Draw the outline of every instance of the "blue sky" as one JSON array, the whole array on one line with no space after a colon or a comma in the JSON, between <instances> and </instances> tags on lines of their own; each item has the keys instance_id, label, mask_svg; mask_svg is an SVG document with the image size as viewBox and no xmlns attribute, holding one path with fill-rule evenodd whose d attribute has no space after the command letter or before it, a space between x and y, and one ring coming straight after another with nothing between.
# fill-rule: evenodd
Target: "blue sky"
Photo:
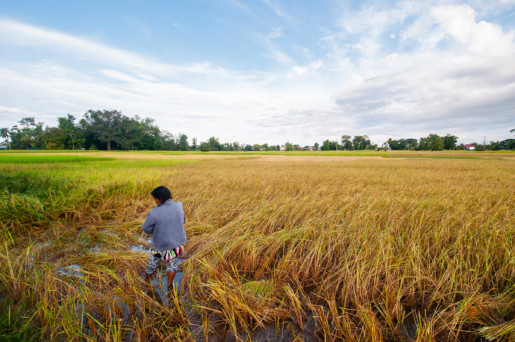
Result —
<instances>
[{"instance_id":1,"label":"blue sky","mask_svg":"<svg viewBox=\"0 0 515 342\"><path fill-rule=\"evenodd\" d=\"M151 117L163 129L202 140L215 136L226 142L281 144L288 141L306 145L347 135L368 134L375 143L381 144L389 138L418 138L432 133L457 135L461 142L500 140L513 137L508 131L515 127L515 0L483 1L352 1L201 0L193 1L0 1L0 127L9 127L23 117L32 116L48 125L56 125L56 117L70 113L79 118L89 109L117 109L129 116Z\"/></svg>"}]
</instances>

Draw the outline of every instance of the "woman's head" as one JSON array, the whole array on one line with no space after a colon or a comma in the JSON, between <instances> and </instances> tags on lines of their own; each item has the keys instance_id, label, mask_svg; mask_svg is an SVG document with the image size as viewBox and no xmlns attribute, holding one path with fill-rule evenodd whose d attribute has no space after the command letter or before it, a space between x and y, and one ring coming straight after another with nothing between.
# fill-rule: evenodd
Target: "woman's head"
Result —
<instances>
[{"instance_id":1,"label":"woman's head","mask_svg":"<svg viewBox=\"0 0 515 342\"><path fill-rule=\"evenodd\" d=\"M167 200L172 198L172 196L170 190L166 187L161 185L152 190L151 195L155 198L159 200L159 203L163 203Z\"/></svg>"}]
</instances>

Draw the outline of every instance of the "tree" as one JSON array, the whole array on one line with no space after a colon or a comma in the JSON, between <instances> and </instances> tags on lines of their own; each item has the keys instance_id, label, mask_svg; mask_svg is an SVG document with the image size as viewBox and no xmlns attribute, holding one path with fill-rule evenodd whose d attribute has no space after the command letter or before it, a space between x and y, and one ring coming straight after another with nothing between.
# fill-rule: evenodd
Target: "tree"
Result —
<instances>
[{"instance_id":1,"label":"tree","mask_svg":"<svg viewBox=\"0 0 515 342\"><path fill-rule=\"evenodd\" d=\"M394 150L399 150L399 144L397 140L394 140L392 139L390 137L386 143L389 149Z\"/></svg>"},{"instance_id":2,"label":"tree","mask_svg":"<svg viewBox=\"0 0 515 342\"><path fill-rule=\"evenodd\" d=\"M119 138L116 144L118 149L135 150L147 150L164 149L164 143L160 129L155 125L153 119L148 118L140 119L137 115L133 118L122 115L119 130ZM173 140L172 134L169 138ZM171 145L175 146L175 143Z\"/></svg>"},{"instance_id":3,"label":"tree","mask_svg":"<svg viewBox=\"0 0 515 342\"><path fill-rule=\"evenodd\" d=\"M179 150L184 151L190 150L189 149L189 145L187 140L187 136L184 134L179 134L178 144Z\"/></svg>"},{"instance_id":4,"label":"tree","mask_svg":"<svg viewBox=\"0 0 515 342\"><path fill-rule=\"evenodd\" d=\"M456 136L449 134L448 134L444 137L443 138L443 148L446 150L453 150L457 149L457 142L458 138Z\"/></svg>"},{"instance_id":5,"label":"tree","mask_svg":"<svg viewBox=\"0 0 515 342\"><path fill-rule=\"evenodd\" d=\"M43 132L43 123L41 122L36 123L35 118L33 117L25 117L20 120L19 124L23 126L21 129L15 126L11 129L10 134L12 144L15 149L42 148L44 147Z\"/></svg>"},{"instance_id":6,"label":"tree","mask_svg":"<svg viewBox=\"0 0 515 342\"><path fill-rule=\"evenodd\" d=\"M200 145L200 151L207 152L209 151L209 143L207 142L201 142Z\"/></svg>"},{"instance_id":7,"label":"tree","mask_svg":"<svg viewBox=\"0 0 515 342\"><path fill-rule=\"evenodd\" d=\"M313 146L314 150L318 150L319 149L319 145L318 142L315 142Z\"/></svg>"},{"instance_id":8,"label":"tree","mask_svg":"<svg viewBox=\"0 0 515 342\"><path fill-rule=\"evenodd\" d=\"M212 151L216 151L221 150L221 145L218 139L219 138L211 137L210 137L208 141L209 150Z\"/></svg>"},{"instance_id":9,"label":"tree","mask_svg":"<svg viewBox=\"0 0 515 342\"><path fill-rule=\"evenodd\" d=\"M418 140L413 138L408 138L407 140L406 138L407 148L411 150L415 150L418 149Z\"/></svg>"},{"instance_id":10,"label":"tree","mask_svg":"<svg viewBox=\"0 0 515 342\"><path fill-rule=\"evenodd\" d=\"M0 136L5 139L6 144L7 144L8 149L11 149L10 142L10 140L11 130L7 128L0 128Z\"/></svg>"},{"instance_id":11,"label":"tree","mask_svg":"<svg viewBox=\"0 0 515 342\"><path fill-rule=\"evenodd\" d=\"M93 139L103 144L106 144L107 150L111 150L113 141L118 146L124 144L121 127L123 119L121 112L114 110L96 110L98 111L89 110L84 116L80 124L91 134Z\"/></svg>"},{"instance_id":12,"label":"tree","mask_svg":"<svg viewBox=\"0 0 515 342\"><path fill-rule=\"evenodd\" d=\"M426 137L420 138L420 143L419 145L421 150L428 150L435 151L442 150L443 148L443 139L439 136L436 134L430 134L430 135Z\"/></svg>"},{"instance_id":13,"label":"tree","mask_svg":"<svg viewBox=\"0 0 515 342\"><path fill-rule=\"evenodd\" d=\"M60 150L65 148L65 144L67 137L66 133L63 129L56 127L47 127L43 134L43 138L45 142L45 149L52 150Z\"/></svg>"},{"instance_id":14,"label":"tree","mask_svg":"<svg viewBox=\"0 0 515 342\"><path fill-rule=\"evenodd\" d=\"M26 118L22 118L19 122L22 126L25 126L25 128L35 127L36 125L35 118L33 117L24 117Z\"/></svg>"},{"instance_id":15,"label":"tree","mask_svg":"<svg viewBox=\"0 0 515 342\"><path fill-rule=\"evenodd\" d=\"M292 151L293 149L293 144L290 142L286 142L284 146L285 146L286 151Z\"/></svg>"},{"instance_id":16,"label":"tree","mask_svg":"<svg viewBox=\"0 0 515 342\"><path fill-rule=\"evenodd\" d=\"M500 147L501 149L510 150L514 150L515 148L515 139L507 139L505 140L500 142Z\"/></svg>"},{"instance_id":17,"label":"tree","mask_svg":"<svg viewBox=\"0 0 515 342\"><path fill-rule=\"evenodd\" d=\"M163 131L160 135L160 148L166 150L176 150L176 144L175 139L174 139L172 134L166 131Z\"/></svg>"},{"instance_id":18,"label":"tree","mask_svg":"<svg viewBox=\"0 0 515 342\"><path fill-rule=\"evenodd\" d=\"M373 146L372 145L367 135L362 135L364 136L355 136L352 142L353 146L355 150L364 150L368 149Z\"/></svg>"},{"instance_id":19,"label":"tree","mask_svg":"<svg viewBox=\"0 0 515 342\"><path fill-rule=\"evenodd\" d=\"M501 148L501 143L498 141L490 141L489 149L492 150L500 150Z\"/></svg>"},{"instance_id":20,"label":"tree","mask_svg":"<svg viewBox=\"0 0 515 342\"><path fill-rule=\"evenodd\" d=\"M252 147L253 149L252 145L248 144L247 143L244 147L244 151L252 151Z\"/></svg>"},{"instance_id":21,"label":"tree","mask_svg":"<svg viewBox=\"0 0 515 342\"><path fill-rule=\"evenodd\" d=\"M349 135L342 135L341 140L342 146L344 150L351 150L353 149L353 145L351 140L351 136Z\"/></svg>"},{"instance_id":22,"label":"tree","mask_svg":"<svg viewBox=\"0 0 515 342\"><path fill-rule=\"evenodd\" d=\"M192 141L191 149L193 150L197 150L198 145L197 144L197 138L193 138Z\"/></svg>"},{"instance_id":23,"label":"tree","mask_svg":"<svg viewBox=\"0 0 515 342\"><path fill-rule=\"evenodd\" d=\"M330 150L331 146L331 144L330 140L327 139L322 142L321 150L326 151Z\"/></svg>"},{"instance_id":24,"label":"tree","mask_svg":"<svg viewBox=\"0 0 515 342\"><path fill-rule=\"evenodd\" d=\"M75 148L75 143L80 133L80 129L75 124L75 118L73 115L67 114L67 116L65 117L58 117L58 128L62 129L66 135L71 141L71 149L74 150Z\"/></svg>"}]
</instances>

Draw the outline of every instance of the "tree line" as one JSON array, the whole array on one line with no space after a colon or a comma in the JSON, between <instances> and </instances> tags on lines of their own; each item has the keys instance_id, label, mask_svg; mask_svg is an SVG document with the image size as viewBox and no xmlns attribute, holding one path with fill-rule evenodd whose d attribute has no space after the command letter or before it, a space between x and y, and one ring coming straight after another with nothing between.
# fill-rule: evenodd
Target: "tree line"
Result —
<instances>
[{"instance_id":1,"label":"tree line","mask_svg":"<svg viewBox=\"0 0 515 342\"><path fill-rule=\"evenodd\" d=\"M182 134L174 136L170 133L159 128L152 119L146 118L142 119L137 116L133 118L128 117L116 110L89 110L79 121L71 114L57 118L58 123L57 127L49 127L43 128L43 122L36 122L35 117L27 117L20 120L17 125L10 128L1 128L0 133L9 149L43 149L56 150L60 149L137 150L186 150L189 146L186 135Z\"/></svg>"},{"instance_id":2,"label":"tree line","mask_svg":"<svg viewBox=\"0 0 515 342\"><path fill-rule=\"evenodd\" d=\"M4 139L3 143L10 149L19 150L23 149L72 150L78 149L93 150L159 150L186 151L190 150L211 151L252 151L258 149L273 151L281 149L279 145L270 145L266 144L260 145L241 144L237 142L229 143L220 143L218 138L212 137L205 141L199 142L194 137L190 145L187 135L180 133L176 135L161 129L155 124L153 119L136 116L131 118L116 110L88 110L80 120L70 114L57 118L57 127L44 126L44 122L37 122L34 117L24 117L15 125L10 128L0 128L0 136Z\"/></svg>"},{"instance_id":3,"label":"tree line","mask_svg":"<svg viewBox=\"0 0 515 342\"><path fill-rule=\"evenodd\" d=\"M449 150L466 149L464 144L457 145L458 137L450 134L442 136L433 133L419 139L411 138L394 140L390 138L380 147L372 143L368 135L359 135L352 137L348 135L342 135L340 141L326 139L320 145L317 141L311 146L302 146L287 141L284 145L260 144L220 143L219 138L213 137L199 143L195 137L190 144L186 135L181 133L174 135L158 127L151 118L128 117L116 110L88 110L79 121L71 114L57 118L58 123L57 127L44 126L43 122L36 122L35 117L24 117L17 124L10 128L0 128L0 135L4 140L4 144L10 149L39 149L58 150L62 149L111 150L170 150L185 151L189 150L212 151L237 151L322 150L326 151L335 150L376 150L380 149L399 150ZM515 139L509 139L502 141L491 141L489 145L473 143L477 149L487 149L491 150L506 149L515 149ZM510 133L515 133L515 129L511 129Z\"/></svg>"}]
</instances>

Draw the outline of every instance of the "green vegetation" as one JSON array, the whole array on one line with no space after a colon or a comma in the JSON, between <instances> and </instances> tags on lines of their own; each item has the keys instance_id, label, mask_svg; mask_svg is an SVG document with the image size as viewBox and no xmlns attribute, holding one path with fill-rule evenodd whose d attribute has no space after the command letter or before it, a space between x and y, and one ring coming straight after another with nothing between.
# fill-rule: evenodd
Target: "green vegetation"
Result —
<instances>
[{"instance_id":1,"label":"green vegetation","mask_svg":"<svg viewBox=\"0 0 515 342\"><path fill-rule=\"evenodd\" d=\"M38 155L10 154L0 153L0 163L17 164L38 164L45 163L43 164L54 163L70 163L91 162L106 161L111 160L115 160L114 158L102 157L97 157L69 155Z\"/></svg>"},{"instance_id":2,"label":"green vegetation","mask_svg":"<svg viewBox=\"0 0 515 342\"><path fill-rule=\"evenodd\" d=\"M513 154L413 153L419 156L449 156L445 159L361 158L374 155L410 156L410 152L339 152L310 154L306 152L253 154L210 154L116 153L78 154L85 159L58 162L53 154L24 154L24 158L48 158L52 163L0 163L0 339L23 340L200 340L227 334L245 340L268 331L270 341L281 334L291 341L313 336L318 340L472 340L481 338L503 340L514 339L515 268L512 254L515 236L513 187L515 178ZM180 294L170 293L168 304L142 279L147 256L131 246L149 246L140 226L153 203L148 193L159 183L171 188L174 199L184 203L188 238ZM463 155L487 157L475 160L458 159ZM0 158L17 155L0 153Z\"/></svg>"},{"instance_id":3,"label":"green vegetation","mask_svg":"<svg viewBox=\"0 0 515 342\"><path fill-rule=\"evenodd\" d=\"M302 146L287 141L283 146L265 143L252 145L238 142L222 143L214 136L205 141L199 143L194 137L190 144L186 135L181 133L175 136L168 132L162 130L149 118L142 119L137 116L133 118L128 117L116 110L88 110L77 123L74 116L69 114L65 117L58 117L58 127L43 127L43 122L36 122L35 117L25 117L18 122L21 127L17 125L10 128L0 128L0 137L4 139L4 147L14 150L21 150L25 149L36 150L44 149L49 150L74 150L78 149L95 150L163 150L176 151L268 151L336 151L341 150L348 151L403 150L420 151L465 150L469 147L480 150L515 150L515 139L507 139L503 141L491 141L489 145L474 143L467 147L463 144L457 145L458 137L451 134L443 136L433 133L419 139L412 138L395 140L389 139L380 146L373 144L367 135L358 136L342 135L341 141L325 139L320 146L317 141L311 146Z\"/></svg>"}]
</instances>

